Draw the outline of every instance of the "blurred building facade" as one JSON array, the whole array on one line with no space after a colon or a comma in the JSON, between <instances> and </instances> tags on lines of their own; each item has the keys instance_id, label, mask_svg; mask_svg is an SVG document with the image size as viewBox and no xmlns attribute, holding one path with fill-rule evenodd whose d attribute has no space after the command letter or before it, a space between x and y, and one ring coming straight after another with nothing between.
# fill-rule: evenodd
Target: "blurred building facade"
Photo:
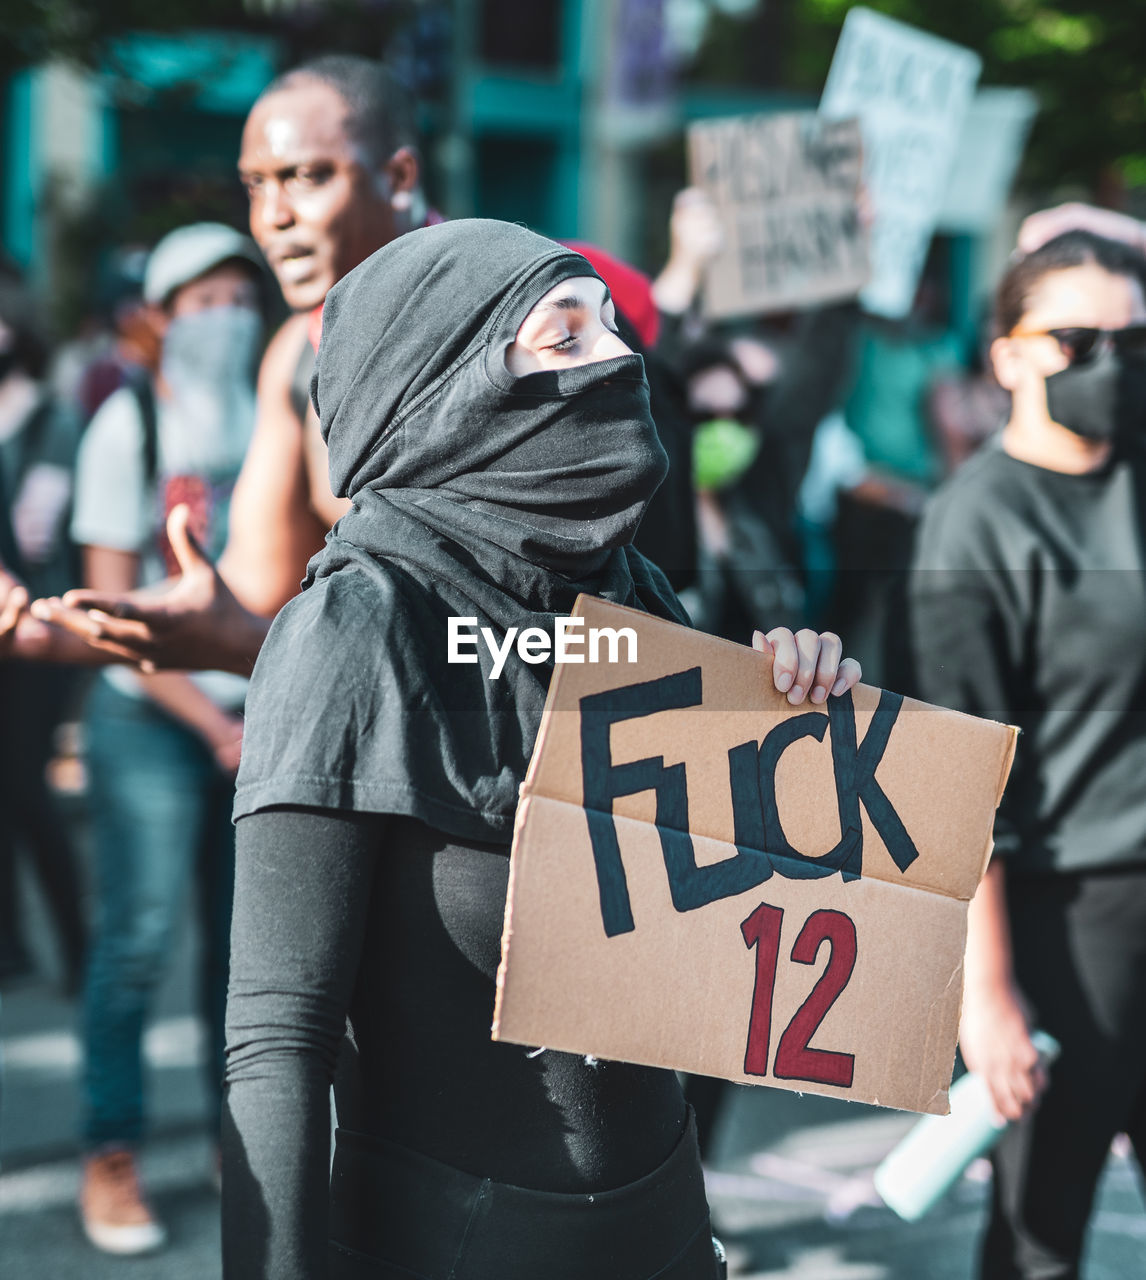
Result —
<instances>
[{"instance_id":1,"label":"blurred building facade","mask_svg":"<svg viewBox=\"0 0 1146 1280\"><path fill-rule=\"evenodd\" d=\"M553 236L589 239L640 263L657 255L667 199L684 178L681 127L695 117L790 107L793 97L762 90L697 89L679 80L681 6L659 0L554 0L541 6L510 0L430 2L416 7L422 23L437 8L439 21L437 89L422 97L422 123L431 198L448 214L512 218ZM177 33L124 32L94 71L59 62L22 69L9 77L2 100L2 244L4 252L51 294L61 288L75 258L125 236L150 243L180 219L210 216L241 223L244 204L233 172L243 118L260 90L292 61L288 41L246 32L191 29ZM366 39L363 51L385 51ZM703 16L705 0L692 6Z\"/></svg>"},{"instance_id":2,"label":"blurred building facade","mask_svg":"<svg viewBox=\"0 0 1146 1280\"><path fill-rule=\"evenodd\" d=\"M107 255L115 244L149 245L178 223L209 217L242 226L246 207L234 172L243 118L262 87L299 57L350 47L388 59L419 95L429 198L449 216L480 215L518 220L554 237L587 239L651 271L663 260L670 196L687 180L682 130L694 119L814 107L818 94L783 89L791 33L786 0L500 0L362 0L339 8L358 16L326 37L285 26L294 10L322 11L314 0L246 0L261 22L257 30L191 28L174 32L124 32L111 41L93 69L55 62L16 71L0 89L0 246L50 300L59 330L67 332L84 299L99 295ZM972 330L995 256L965 236L952 243L950 291L956 328Z\"/></svg>"}]
</instances>

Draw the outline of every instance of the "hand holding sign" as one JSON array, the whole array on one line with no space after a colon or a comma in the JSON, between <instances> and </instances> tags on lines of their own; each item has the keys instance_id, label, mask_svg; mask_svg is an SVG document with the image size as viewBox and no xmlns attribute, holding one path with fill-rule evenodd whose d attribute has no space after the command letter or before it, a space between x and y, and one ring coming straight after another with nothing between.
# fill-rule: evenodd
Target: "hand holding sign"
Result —
<instances>
[{"instance_id":1,"label":"hand holding sign","mask_svg":"<svg viewBox=\"0 0 1146 1280\"><path fill-rule=\"evenodd\" d=\"M576 610L594 625L623 622L639 636L640 672L604 664L561 667L555 676L517 815L494 1038L929 1111L944 1111L954 1058L967 908L989 855L992 820L1013 753L1015 731L859 685L820 706L790 700L762 678L760 653L583 596Z\"/></svg>"},{"instance_id":2,"label":"hand holding sign","mask_svg":"<svg viewBox=\"0 0 1146 1280\"><path fill-rule=\"evenodd\" d=\"M833 633L819 633L806 629L794 634L786 628L776 628L765 635L757 630L753 635L752 648L773 656L773 680L778 691L785 694L792 705L799 705L807 696L812 703L821 704L828 695L839 696L858 682L863 672L855 659L842 658L842 641Z\"/></svg>"}]
</instances>

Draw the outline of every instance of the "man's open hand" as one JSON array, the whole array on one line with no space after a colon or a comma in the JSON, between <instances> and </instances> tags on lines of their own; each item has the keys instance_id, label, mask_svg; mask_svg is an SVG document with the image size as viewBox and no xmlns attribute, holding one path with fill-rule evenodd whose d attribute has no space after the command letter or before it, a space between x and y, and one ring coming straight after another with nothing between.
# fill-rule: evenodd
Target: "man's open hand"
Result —
<instances>
[{"instance_id":1,"label":"man's open hand","mask_svg":"<svg viewBox=\"0 0 1146 1280\"><path fill-rule=\"evenodd\" d=\"M119 594L85 590L70 591L61 599L36 600L30 609L35 618L64 628L96 649L133 664L146 673L162 669L198 670L219 669L249 675L269 622L247 611L235 598L188 528L189 508L180 505L168 517L167 534L182 574L157 585Z\"/></svg>"}]
</instances>

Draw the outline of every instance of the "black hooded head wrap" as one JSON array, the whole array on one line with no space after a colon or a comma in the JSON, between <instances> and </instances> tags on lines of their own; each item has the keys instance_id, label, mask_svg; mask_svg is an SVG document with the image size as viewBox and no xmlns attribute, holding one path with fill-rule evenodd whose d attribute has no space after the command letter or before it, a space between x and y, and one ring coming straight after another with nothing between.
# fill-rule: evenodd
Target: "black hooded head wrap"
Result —
<instances>
[{"instance_id":1,"label":"black hooded head wrap","mask_svg":"<svg viewBox=\"0 0 1146 1280\"><path fill-rule=\"evenodd\" d=\"M565 278L597 275L585 258L516 225L466 219L411 232L373 255L334 287L325 303L322 338L311 389L329 451L332 488L353 502L309 567L303 591L277 617L259 659L250 692L235 815L282 803L412 815L460 839L507 839L543 707L552 666L524 663L512 649L499 679L485 643L477 645L477 664L448 663L448 619L469 618L501 640L510 627L552 626L583 592L687 622L664 578L629 545L645 507L665 473L666 461L650 415L642 360L633 354L564 370L512 375L504 355L533 304Z\"/></svg>"}]
</instances>

